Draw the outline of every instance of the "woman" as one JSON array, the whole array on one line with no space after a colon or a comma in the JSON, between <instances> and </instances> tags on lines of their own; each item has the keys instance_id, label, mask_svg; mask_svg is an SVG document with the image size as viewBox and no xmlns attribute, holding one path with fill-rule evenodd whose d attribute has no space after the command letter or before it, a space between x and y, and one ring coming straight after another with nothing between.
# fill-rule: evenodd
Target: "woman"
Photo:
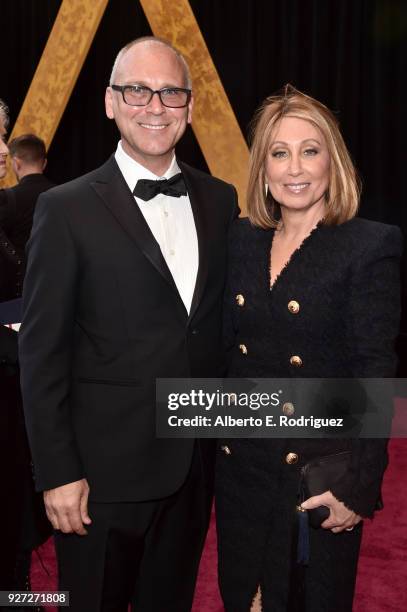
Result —
<instances>
[{"instance_id":1,"label":"woman","mask_svg":"<svg viewBox=\"0 0 407 612\"><path fill-rule=\"evenodd\" d=\"M8 121L8 111L7 107L4 102L0 98L0 179L3 179L6 174L7 170L6 164L6 160L8 153L8 148L6 144L5 139Z\"/></svg>"},{"instance_id":2,"label":"woman","mask_svg":"<svg viewBox=\"0 0 407 612\"><path fill-rule=\"evenodd\" d=\"M399 265L401 238L398 228L355 218L360 198L356 173L333 114L322 104L287 85L283 94L266 99L255 118L248 190L248 218L236 221L230 236L230 270L226 302L225 331L230 351L229 377L319 377L323 378L390 377L395 375L394 341L399 326ZM346 612L351 611L361 534L361 518L372 516L380 501L381 480L387 463L385 440L349 439L235 440L219 443L217 474L217 511L220 588L227 612L278 612L297 610L309 612ZM350 449L353 463L347 473L328 492L303 502L302 510L325 505L331 513L319 529L309 528L310 563L303 569L295 563L298 491L301 467L311 459Z\"/></svg>"},{"instance_id":3,"label":"woman","mask_svg":"<svg viewBox=\"0 0 407 612\"><path fill-rule=\"evenodd\" d=\"M3 229L4 211L0 206L0 302L7 300L7 293L9 265L7 258L8 250L8 238ZM7 158L9 151L6 142L7 129L9 120L8 113L8 107L0 98L0 181L6 176L7 170Z\"/></svg>"},{"instance_id":4,"label":"woman","mask_svg":"<svg viewBox=\"0 0 407 612\"><path fill-rule=\"evenodd\" d=\"M2 534L0 561L0 590L5 591L13 590L24 591L30 588L29 572L30 568L31 551L45 541L50 536L50 525L46 518L41 494L34 492L30 457L24 429L19 381L17 338L17 332L0 324L0 464L0 473L3 489L7 492L1 505L0 512L0 523L6 526ZM9 119L7 105L0 99L0 180L7 174L6 161L8 150L5 140ZM0 303L2 299L2 283L7 267L1 266L4 259L4 243L8 243L8 237L2 231L2 212L0 208ZM38 612L44 609L39 607L23 607L18 609Z\"/></svg>"}]
</instances>

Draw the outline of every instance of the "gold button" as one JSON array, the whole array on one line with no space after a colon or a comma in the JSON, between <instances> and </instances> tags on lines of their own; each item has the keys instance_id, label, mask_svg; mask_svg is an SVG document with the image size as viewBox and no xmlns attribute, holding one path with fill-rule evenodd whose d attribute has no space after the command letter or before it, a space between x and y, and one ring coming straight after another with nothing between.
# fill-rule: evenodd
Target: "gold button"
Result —
<instances>
[{"instance_id":1,"label":"gold button","mask_svg":"<svg viewBox=\"0 0 407 612\"><path fill-rule=\"evenodd\" d=\"M290 364L295 366L297 367L301 367L303 363L302 360L298 355L295 355L290 358Z\"/></svg>"},{"instance_id":2,"label":"gold button","mask_svg":"<svg viewBox=\"0 0 407 612\"><path fill-rule=\"evenodd\" d=\"M241 344L240 343L239 348L242 353L242 354L247 355L248 351L247 352L247 347L243 344Z\"/></svg>"},{"instance_id":3,"label":"gold button","mask_svg":"<svg viewBox=\"0 0 407 612\"><path fill-rule=\"evenodd\" d=\"M300 306L298 302L294 300L291 300L288 304L288 309L292 314L296 314L299 312L300 308Z\"/></svg>"},{"instance_id":4,"label":"gold button","mask_svg":"<svg viewBox=\"0 0 407 612\"><path fill-rule=\"evenodd\" d=\"M290 416L294 414L295 410L293 403L289 402L286 402L283 404L282 411L286 416Z\"/></svg>"},{"instance_id":5,"label":"gold button","mask_svg":"<svg viewBox=\"0 0 407 612\"><path fill-rule=\"evenodd\" d=\"M245 299L243 295L241 294L237 294L239 295L236 295L235 299L238 306L243 307L245 302Z\"/></svg>"},{"instance_id":6,"label":"gold button","mask_svg":"<svg viewBox=\"0 0 407 612\"><path fill-rule=\"evenodd\" d=\"M227 455L231 455L232 453L229 447L227 446L222 446L220 447L223 452Z\"/></svg>"},{"instance_id":7,"label":"gold button","mask_svg":"<svg viewBox=\"0 0 407 612\"><path fill-rule=\"evenodd\" d=\"M298 455L295 453L291 452L287 454L285 458L286 463L290 465L295 464L298 462Z\"/></svg>"}]
</instances>

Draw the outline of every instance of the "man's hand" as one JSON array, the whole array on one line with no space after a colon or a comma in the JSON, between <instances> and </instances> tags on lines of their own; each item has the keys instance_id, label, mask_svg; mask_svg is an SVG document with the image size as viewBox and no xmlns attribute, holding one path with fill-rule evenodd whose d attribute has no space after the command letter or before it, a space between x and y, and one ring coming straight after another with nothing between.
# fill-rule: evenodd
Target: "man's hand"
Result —
<instances>
[{"instance_id":1,"label":"man's hand","mask_svg":"<svg viewBox=\"0 0 407 612\"><path fill-rule=\"evenodd\" d=\"M333 495L330 491L327 491L320 495L311 497L302 503L301 507L307 510L313 509L323 505L329 508L330 512L329 516L321 525L322 528L327 529L331 529L332 532L337 533L341 532L345 530L350 531L362 520L362 517L348 508Z\"/></svg>"},{"instance_id":2,"label":"man's hand","mask_svg":"<svg viewBox=\"0 0 407 612\"><path fill-rule=\"evenodd\" d=\"M92 524L89 516L87 507L88 503L89 487L85 478L80 480L50 490L44 491L44 502L47 515L54 529L62 531L64 533L75 533L79 535L87 535L84 525Z\"/></svg>"}]
</instances>

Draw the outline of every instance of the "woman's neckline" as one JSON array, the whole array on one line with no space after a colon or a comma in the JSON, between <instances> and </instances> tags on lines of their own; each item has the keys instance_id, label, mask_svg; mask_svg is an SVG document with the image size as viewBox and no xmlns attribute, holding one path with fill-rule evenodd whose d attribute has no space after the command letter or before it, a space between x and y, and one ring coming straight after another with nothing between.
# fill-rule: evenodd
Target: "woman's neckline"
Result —
<instances>
[{"instance_id":1,"label":"woman's neckline","mask_svg":"<svg viewBox=\"0 0 407 612\"><path fill-rule=\"evenodd\" d=\"M323 225L323 219L321 219L311 230L308 235L305 236L298 247L294 250L289 258L282 268L278 275L277 275L272 283L271 258L271 252L274 238L276 234L277 228L274 228L271 239L269 254L269 290L272 291L280 280L282 276L286 273L287 268L291 267L292 262L297 258L299 254L310 240L315 234L318 229Z\"/></svg>"}]
</instances>

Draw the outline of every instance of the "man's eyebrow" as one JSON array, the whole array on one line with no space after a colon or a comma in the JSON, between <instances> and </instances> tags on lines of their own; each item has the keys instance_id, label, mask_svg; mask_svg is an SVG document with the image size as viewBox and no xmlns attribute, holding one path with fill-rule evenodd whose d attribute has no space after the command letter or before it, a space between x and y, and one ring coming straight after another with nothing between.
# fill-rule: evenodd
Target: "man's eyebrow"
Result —
<instances>
[{"instance_id":1,"label":"man's eyebrow","mask_svg":"<svg viewBox=\"0 0 407 612\"><path fill-rule=\"evenodd\" d=\"M133 79L131 82L125 83L124 82L124 86L139 86L148 87L149 89L153 89L148 84L141 80L137 80ZM168 83L161 86L160 89L182 89L185 88L181 85L177 85L169 83Z\"/></svg>"}]
</instances>

